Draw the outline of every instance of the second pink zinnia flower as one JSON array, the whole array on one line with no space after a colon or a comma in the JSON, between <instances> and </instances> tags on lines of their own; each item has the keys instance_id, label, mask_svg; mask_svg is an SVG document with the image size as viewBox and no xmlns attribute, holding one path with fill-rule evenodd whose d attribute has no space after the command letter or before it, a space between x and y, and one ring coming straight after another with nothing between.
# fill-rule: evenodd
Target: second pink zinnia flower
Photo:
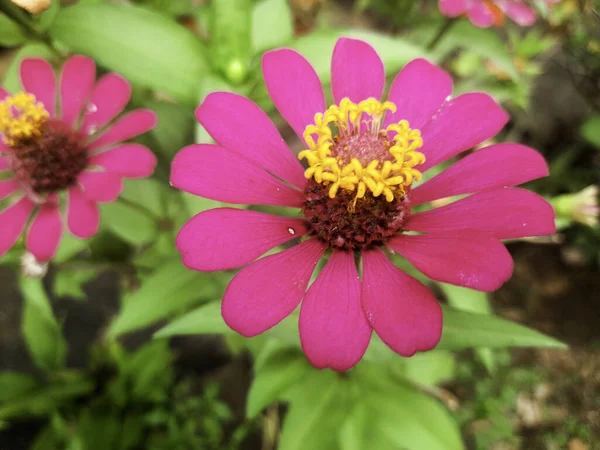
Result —
<instances>
[{"instance_id":1,"label":"second pink zinnia flower","mask_svg":"<svg viewBox=\"0 0 600 450\"><path fill-rule=\"evenodd\" d=\"M245 267L232 279L223 297L222 314L228 325L246 337L257 335L276 325L301 303L299 324L300 338L307 357L317 367L344 370L359 362L369 343L373 329L395 352L406 356L433 348L439 341L442 329L442 310L432 293L421 283L391 264L383 249L396 251L432 279L486 291L497 289L512 274L512 259L499 239L548 234L554 232L554 214L550 204L534 193L511 187L548 174L546 164L536 151L518 144L497 144L472 153L421 186L412 187L426 170L494 136L509 120L505 112L485 93L467 93L451 99L452 81L446 72L422 59L413 60L398 74L391 87L387 101L380 102L386 80L383 63L373 48L361 41L340 38L335 48L332 63L332 88L335 104L327 108L321 84L312 66L298 53L287 48L270 52L263 57L263 75L273 103L307 146L298 156L308 163L304 170L266 114L248 98L227 92L211 93L197 111L197 118L218 144L199 144L184 148L173 161L171 181L174 186L197 195L228 203L289 206L300 208L299 218L280 217L253 211L223 208L202 212L190 220L178 235L177 246L187 267L203 272ZM439 198L475 193L450 205L414 214L410 208ZM332 254L316 281L307 289L315 267L328 248ZM301 243L278 253L253 261L278 245L297 240ZM362 260L362 279L356 268Z\"/></svg>"}]
</instances>

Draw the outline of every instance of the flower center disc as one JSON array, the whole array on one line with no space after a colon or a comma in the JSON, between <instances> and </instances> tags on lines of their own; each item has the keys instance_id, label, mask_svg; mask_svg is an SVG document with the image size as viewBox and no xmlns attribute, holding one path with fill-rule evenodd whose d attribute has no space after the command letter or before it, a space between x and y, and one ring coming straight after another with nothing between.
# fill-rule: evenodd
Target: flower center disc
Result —
<instances>
[{"instance_id":1,"label":"flower center disc","mask_svg":"<svg viewBox=\"0 0 600 450\"><path fill-rule=\"evenodd\" d=\"M81 138L75 134L69 126L58 120L49 120L40 127L40 135L15 142L12 148L12 166L17 178L23 183L28 186L37 194L49 193L65 189L75 184L78 176L85 168L88 162L87 150Z\"/></svg>"},{"instance_id":2,"label":"flower center disc","mask_svg":"<svg viewBox=\"0 0 600 450\"><path fill-rule=\"evenodd\" d=\"M305 128L304 138L309 148L299 153L299 158L307 160L309 166L304 175L308 180L304 194L303 213L312 226L312 233L332 247L350 250L359 250L382 243L401 230L410 211L407 195L414 180L420 179L421 173L413 167L424 162L424 155L416 150L423 145L419 130L410 129L408 122L401 121L381 131L380 126L385 111L395 112L396 108L392 102L382 103L372 98L356 104L344 97L339 106L333 105L324 113L315 114L315 124Z\"/></svg>"}]
</instances>

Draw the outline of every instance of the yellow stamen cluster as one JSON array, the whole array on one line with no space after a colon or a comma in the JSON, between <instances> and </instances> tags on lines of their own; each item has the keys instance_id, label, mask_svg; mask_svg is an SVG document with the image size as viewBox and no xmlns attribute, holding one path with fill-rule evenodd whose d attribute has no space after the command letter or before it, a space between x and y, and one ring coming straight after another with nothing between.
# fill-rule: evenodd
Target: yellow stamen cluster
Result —
<instances>
[{"instance_id":1,"label":"yellow stamen cluster","mask_svg":"<svg viewBox=\"0 0 600 450\"><path fill-rule=\"evenodd\" d=\"M0 104L0 133L4 134L4 139L7 145L12 146L21 141L28 138L41 135L41 127L47 120L49 115L41 102L36 102L35 96L24 92L21 92L15 95L5 98Z\"/></svg>"},{"instance_id":2,"label":"yellow stamen cluster","mask_svg":"<svg viewBox=\"0 0 600 450\"><path fill-rule=\"evenodd\" d=\"M357 159L348 155L350 162L344 165L339 156L332 156L332 146L335 144L331 124L338 129L340 137L361 134L361 121L366 132L375 136L379 134L381 120L385 111L396 112L396 106L390 102L380 102L371 98L356 104L344 97L339 106L334 105L327 109L324 114L319 113L315 115L315 124L307 126L304 132L304 139L310 148L299 153L299 159L307 159L309 167L305 172L306 179L313 179L318 183L328 183L330 187L328 193L330 198L334 198L340 188L357 192L351 209L358 199L363 198L368 190L375 198L383 194L388 202L392 202L397 196L402 196L413 181L421 179L421 173L413 167L426 161L424 155L416 150L423 146L423 142L419 130L410 129L408 122L404 120L389 126L380 133L385 133L386 139L389 132L396 132L388 150L394 160L381 161L374 159L365 166ZM369 115L371 120L362 120L363 114ZM313 134L318 136L316 143Z\"/></svg>"}]
</instances>

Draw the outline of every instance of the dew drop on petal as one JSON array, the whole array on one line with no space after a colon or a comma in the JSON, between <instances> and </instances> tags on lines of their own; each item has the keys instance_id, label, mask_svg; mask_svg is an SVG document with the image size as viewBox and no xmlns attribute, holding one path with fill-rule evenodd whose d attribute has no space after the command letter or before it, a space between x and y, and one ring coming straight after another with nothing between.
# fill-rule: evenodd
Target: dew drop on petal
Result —
<instances>
[{"instance_id":1,"label":"dew drop on petal","mask_svg":"<svg viewBox=\"0 0 600 450\"><path fill-rule=\"evenodd\" d=\"M85 112L87 113L85 114L90 114L94 113L98 111L98 109L97 105L93 103L89 103L86 108Z\"/></svg>"},{"instance_id":2,"label":"dew drop on petal","mask_svg":"<svg viewBox=\"0 0 600 450\"><path fill-rule=\"evenodd\" d=\"M288 231L291 235L295 235L295 231L294 229L290 227L289 229L288 227Z\"/></svg>"}]
</instances>

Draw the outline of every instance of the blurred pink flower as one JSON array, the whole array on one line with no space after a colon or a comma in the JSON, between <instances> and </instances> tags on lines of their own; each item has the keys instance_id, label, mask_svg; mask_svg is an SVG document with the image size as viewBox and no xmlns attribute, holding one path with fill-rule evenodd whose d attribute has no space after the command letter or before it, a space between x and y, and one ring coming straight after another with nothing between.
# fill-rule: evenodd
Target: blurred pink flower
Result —
<instances>
[{"instance_id":1,"label":"blurred pink flower","mask_svg":"<svg viewBox=\"0 0 600 450\"><path fill-rule=\"evenodd\" d=\"M45 261L55 256L64 228L64 221L72 234L83 239L90 238L98 231L100 218L97 203L114 201L121 194L123 178L142 178L152 175L156 164L156 156L143 145L121 143L148 131L156 125L156 113L145 109L129 112L115 122L111 123L124 109L131 97L131 87L127 81L115 73L109 73L95 83L96 69L94 61L84 56L74 56L65 62L58 84L53 68L46 60L37 58L25 59L20 68L23 91L12 96L0 86L0 200L8 199L10 205L0 213L0 258L12 247L24 231L31 216L31 223L26 233L26 248L40 261Z\"/></svg>"},{"instance_id":2,"label":"blurred pink flower","mask_svg":"<svg viewBox=\"0 0 600 450\"><path fill-rule=\"evenodd\" d=\"M256 104L242 96L225 92L210 93L196 111L197 118L218 144L197 144L182 149L173 160L171 179L174 186L191 193L226 203L272 205L301 208L302 218L281 217L254 211L228 208L211 209L194 216L180 231L176 244L186 266L199 271L216 271L244 267L232 280L225 292L221 311L228 326L245 336L256 336L280 322L302 302L299 321L300 341L309 360L317 367L346 370L358 362L366 350L373 329L390 348L404 356L431 349L438 344L442 329L442 310L432 293L421 283L390 263L382 247L394 250L432 279L486 291L496 290L513 272L512 258L499 240L554 232L554 211L540 195L511 187L548 174L544 159L534 150L515 143L493 145L470 154L424 184L411 189L412 180L434 166L498 134L509 118L491 97L482 93L467 93L451 99L452 80L444 70L422 59L413 60L394 78L387 102L379 103L385 84L384 64L373 48L360 40L339 39L333 54L331 83L335 105L327 109L321 82L308 60L292 49L281 49L265 53L262 62L263 75L273 103L309 149L298 155L307 159L309 168L304 170L281 137L273 122ZM445 197L476 193L435 210L411 214L411 207ZM313 285L307 287L317 264L328 248L332 255ZM300 244L252 262L276 246L300 239ZM362 258L362 281L356 266L357 258Z\"/></svg>"},{"instance_id":3,"label":"blurred pink flower","mask_svg":"<svg viewBox=\"0 0 600 450\"><path fill-rule=\"evenodd\" d=\"M521 26L529 26L533 25L536 19L535 10L530 5L532 2L528 0L439 0L439 7L442 14L449 17L455 17L466 15L473 25L482 28L487 28L496 25L504 25L505 15ZM548 4L557 3L562 0L542 0Z\"/></svg>"}]
</instances>

